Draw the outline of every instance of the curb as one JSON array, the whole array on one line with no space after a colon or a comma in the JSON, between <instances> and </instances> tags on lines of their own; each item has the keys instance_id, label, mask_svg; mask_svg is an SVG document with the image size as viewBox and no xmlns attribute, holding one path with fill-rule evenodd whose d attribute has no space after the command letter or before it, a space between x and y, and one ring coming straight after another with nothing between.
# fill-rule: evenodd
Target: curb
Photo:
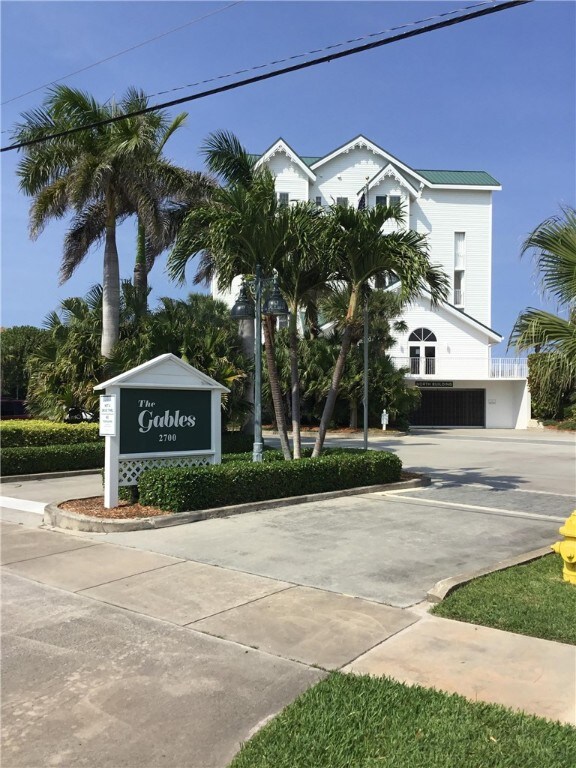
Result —
<instances>
[{"instance_id":1,"label":"curb","mask_svg":"<svg viewBox=\"0 0 576 768\"><path fill-rule=\"evenodd\" d=\"M62 478L95 474L99 474L103 471L103 467L80 470L74 470L58 472L18 475L0 476L0 482L4 483L13 482L37 480L38 481L49 479L55 479Z\"/></svg>"},{"instance_id":2,"label":"curb","mask_svg":"<svg viewBox=\"0 0 576 768\"><path fill-rule=\"evenodd\" d=\"M426 598L430 603L439 603L456 588L477 578L485 575L539 559L551 553L551 548L546 546L520 555L510 557L498 562L492 566L438 581L427 593Z\"/></svg>"},{"instance_id":3,"label":"curb","mask_svg":"<svg viewBox=\"0 0 576 768\"><path fill-rule=\"evenodd\" d=\"M360 487L329 492L255 502L181 513L153 517L118 520L81 515L63 510L54 503L46 505L43 521L45 525L62 529L98 533L125 532L161 528L191 523L216 518L223 518L255 511L293 506L304 503L364 494L393 489L422 487L430 484L430 478L426 476L392 483Z\"/></svg>"}]
</instances>

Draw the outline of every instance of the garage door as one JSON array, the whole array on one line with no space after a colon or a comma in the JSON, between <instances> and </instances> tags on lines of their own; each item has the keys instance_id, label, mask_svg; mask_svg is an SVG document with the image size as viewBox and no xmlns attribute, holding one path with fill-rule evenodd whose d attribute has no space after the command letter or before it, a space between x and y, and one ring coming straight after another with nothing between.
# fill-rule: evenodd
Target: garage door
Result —
<instances>
[{"instance_id":1,"label":"garage door","mask_svg":"<svg viewBox=\"0 0 576 768\"><path fill-rule=\"evenodd\" d=\"M421 394L421 406L410 417L410 423L414 426L440 426L485 427L485 390L481 389L475 390L470 389L462 390L446 390L422 389Z\"/></svg>"}]
</instances>

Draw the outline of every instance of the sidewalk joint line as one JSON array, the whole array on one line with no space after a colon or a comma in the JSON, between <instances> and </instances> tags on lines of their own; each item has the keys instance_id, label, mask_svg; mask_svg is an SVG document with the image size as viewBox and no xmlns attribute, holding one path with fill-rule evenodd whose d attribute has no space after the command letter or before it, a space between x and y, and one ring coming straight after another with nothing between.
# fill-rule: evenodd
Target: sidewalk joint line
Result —
<instances>
[{"instance_id":1,"label":"sidewalk joint line","mask_svg":"<svg viewBox=\"0 0 576 768\"><path fill-rule=\"evenodd\" d=\"M33 560L37 560L55 555L64 554L67 552L73 552L77 551L81 549L86 549L91 548L95 546L100 546L96 543L92 543L85 546L80 546L56 552L52 552L47 554L39 555L8 563L5 563L0 566L2 568L21 563L29 562Z\"/></svg>"},{"instance_id":2,"label":"sidewalk joint line","mask_svg":"<svg viewBox=\"0 0 576 768\"><path fill-rule=\"evenodd\" d=\"M133 578L143 574L175 566L185 561L180 560L179 562L166 564L140 571L136 573L109 580L101 583L82 588L78 590L67 590L74 594L79 594L86 590L93 589L127 579Z\"/></svg>"},{"instance_id":3,"label":"sidewalk joint line","mask_svg":"<svg viewBox=\"0 0 576 768\"><path fill-rule=\"evenodd\" d=\"M193 625L201 621L219 616L230 611L235 610L260 601L267 598L271 597L296 588L297 585L290 584L290 585L276 591L247 601L231 607L189 622L180 626L188 628L193 628Z\"/></svg>"}]
</instances>

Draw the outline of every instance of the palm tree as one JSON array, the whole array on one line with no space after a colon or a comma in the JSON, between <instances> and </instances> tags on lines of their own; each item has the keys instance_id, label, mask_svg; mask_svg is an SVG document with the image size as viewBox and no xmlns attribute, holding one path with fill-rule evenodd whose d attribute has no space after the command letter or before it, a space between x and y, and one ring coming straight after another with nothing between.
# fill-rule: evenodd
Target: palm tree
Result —
<instances>
[{"instance_id":1,"label":"palm tree","mask_svg":"<svg viewBox=\"0 0 576 768\"><path fill-rule=\"evenodd\" d=\"M397 292L373 289L368 285L364 285L364 295L367 300L369 336L370 366L374 366L376 360L383 360L387 350L395 343L391 332L401 333L407 330L406 322L398 319L402 315L403 303ZM350 427L358 428L358 406L362 399L364 380L364 365L362 357L359 353L364 334L365 313L358 313L355 321L352 325L350 359L340 384L340 397L346 389L350 406ZM340 342L340 335L347 325L346 318L350 297L350 290L348 285L340 283L331 285L329 290L320 300L319 308L324 320L333 326L332 336L337 336ZM370 386L375 385L370 375ZM372 402L372 396L368 399Z\"/></svg>"},{"instance_id":2,"label":"palm tree","mask_svg":"<svg viewBox=\"0 0 576 768\"><path fill-rule=\"evenodd\" d=\"M193 207L208 200L215 186L214 180L202 172L183 171L180 177L170 180L177 183L167 190L163 185L164 179L162 172L157 177L154 172L157 163L163 161L162 154L166 143L175 132L185 124L187 113L180 113L171 123L164 119L157 129L152 155L149 159L150 186L157 198L162 226L160 233L155 232L153 237L147 232L143 218L138 213L137 246L133 282L136 291L145 299L148 294L148 275L159 255L172 245L185 214Z\"/></svg>"},{"instance_id":3,"label":"palm tree","mask_svg":"<svg viewBox=\"0 0 576 768\"><path fill-rule=\"evenodd\" d=\"M293 459L301 459L300 402L300 393L301 389L299 369L298 318L300 313L315 312L318 299L327 289L327 282L330 276L329 267L321 252L322 235L324 222L320 209L310 203L297 203L292 206L279 209L278 216L286 220L284 226L287 233L286 254L278 273L278 284L289 308L289 354L291 378L291 407L293 450Z\"/></svg>"},{"instance_id":4,"label":"palm tree","mask_svg":"<svg viewBox=\"0 0 576 768\"><path fill-rule=\"evenodd\" d=\"M398 207L377 206L372 209L359 210L343 206L334 206L330 214L330 223L327 234L326 248L332 267L334 279L348 286L349 296L343 327L340 351L333 371L332 378L313 451L313 457L319 456L323 446L328 425L331 421L347 357L352 341L365 287L372 279L397 277L401 281L400 296L404 302L415 298L425 286L430 292L432 301L436 302L447 297L448 279L440 268L431 264L428 256L425 237L410 230L399 230L384 234L382 228L387 221L402 222L402 214Z\"/></svg>"},{"instance_id":5,"label":"palm tree","mask_svg":"<svg viewBox=\"0 0 576 768\"><path fill-rule=\"evenodd\" d=\"M118 338L119 326L120 279L116 232L117 224L136 211L151 239L161 236L162 226L157 189L161 189L164 196L177 193L185 182L186 173L157 155L158 136L167 120L161 111L146 114L103 125L26 147L18 168L21 189L33 199L30 214L30 233L36 239L50 220L73 214L71 225L65 238L60 274L61 282L65 282L85 257L91 246L104 240L101 355L109 357ZM147 107L147 96L131 87L119 103L100 104L87 93L60 84L50 89L42 107L23 114L23 121L14 128L14 139L24 141L39 138L47 134L98 122Z\"/></svg>"},{"instance_id":6,"label":"palm tree","mask_svg":"<svg viewBox=\"0 0 576 768\"><path fill-rule=\"evenodd\" d=\"M221 177L226 185L214 191L209 202L190 211L183 222L168 261L168 272L172 278L182 282L189 259L199 253L203 254L195 282L206 281L216 274L219 288L228 290L237 275L254 275L259 264L264 274L271 274L283 263L287 247L289 220L279 214L280 208L277 202L273 176L266 168L255 169L254 162L232 133L216 132L209 137L204 147L204 151L209 169ZM270 320L265 318L264 333L267 365L276 421L283 453L286 460L291 458L284 410L274 355L274 329Z\"/></svg>"},{"instance_id":7,"label":"palm tree","mask_svg":"<svg viewBox=\"0 0 576 768\"><path fill-rule=\"evenodd\" d=\"M561 385L567 390L576 380L576 209L564 207L561 216L555 216L544 221L528 236L523 245L521 255L530 252L534 253L536 269L539 274L544 295L556 301L564 316L530 307L520 314L511 333L509 344L519 350L534 350L555 355L553 369L561 373Z\"/></svg>"}]
</instances>

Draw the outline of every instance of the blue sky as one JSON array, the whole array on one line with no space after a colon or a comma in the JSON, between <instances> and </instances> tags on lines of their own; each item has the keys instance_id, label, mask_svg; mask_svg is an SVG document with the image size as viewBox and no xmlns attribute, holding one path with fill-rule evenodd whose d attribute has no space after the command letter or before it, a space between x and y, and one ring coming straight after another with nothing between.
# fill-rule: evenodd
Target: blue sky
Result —
<instances>
[{"instance_id":1,"label":"blue sky","mask_svg":"<svg viewBox=\"0 0 576 768\"><path fill-rule=\"evenodd\" d=\"M341 60L191 103L170 112L189 111L188 124L171 139L166 152L173 161L193 169L202 169L201 144L209 133L218 129L232 130L251 152L261 152L280 136L303 155L323 155L361 132L413 168L487 170L503 184L503 191L494 194L492 327L507 337L519 311L528 306L544 306L529 258L519 259L520 245L529 231L565 204L574 205L576 170L576 3L538 1ZM138 49L63 81L104 101L135 85L150 94L238 70L473 4L474 0L449 2L243 2ZM128 2L2 2L2 102L163 32L225 7L228 3L134 1ZM35 243L27 234L29 201L19 192L16 174L17 152L2 154L2 325L40 324L65 296L84 295L93 284L101 281L102 253L93 251L64 286L57 283L65 221L50 224ZM2 145L8 144L9 130L22 112L42 103L43 90L2 106ZM152 296L185 296L192 285L180 289L164 276L165 257L158 261L151 275ZM119 238L122 277L131 277L136 227L130 222L123 225ZM494 354L505 354L504 342ZM172 95L151 99L154 104Z\"/></svg>"}]
</instances>

